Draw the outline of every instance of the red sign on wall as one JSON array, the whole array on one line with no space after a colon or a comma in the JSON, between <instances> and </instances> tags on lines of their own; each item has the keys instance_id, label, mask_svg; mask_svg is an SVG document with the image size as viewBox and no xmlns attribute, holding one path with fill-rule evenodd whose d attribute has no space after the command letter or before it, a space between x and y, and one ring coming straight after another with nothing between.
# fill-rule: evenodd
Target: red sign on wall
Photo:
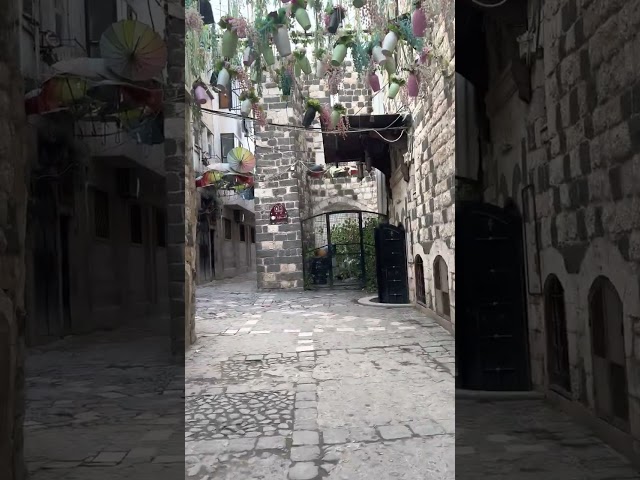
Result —
<instances>
[{"instance_id":1,"label":"red sign on wall","mask_svg":"<svg viewBox=\"0 0 640 480\"><path fill-rule=\"evenodd\" d=\"M283 203L279 203L274 205L271 209L270 214L270 224L280 224L288 222L288 213Z\"/></svg>"}]
</instances>

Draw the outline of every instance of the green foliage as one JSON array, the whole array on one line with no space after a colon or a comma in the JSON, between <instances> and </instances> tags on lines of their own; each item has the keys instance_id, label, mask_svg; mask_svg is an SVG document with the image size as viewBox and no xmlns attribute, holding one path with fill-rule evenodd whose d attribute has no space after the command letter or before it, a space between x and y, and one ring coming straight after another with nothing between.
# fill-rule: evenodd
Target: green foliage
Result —
<instances>
[{"instance_id":1,"label":"green foliage","mask_svg":"<svg viewBox=\"0 0 640 480\"><path fill-rule=\"evenodd\" d=\"M320 102L316 99L309 98L306 102L306 108L313 108L318 114L321 110L321 106Z\"/></svg>"},{"instance_id":2,"label":"green foliage","mask_svg":"<svg viewBox=\"0 0 640 480\"><path fill-rule=\"evenodd\" d=\"M278 81L278 86L282 92L283 96L287 96L291 95L291 89L293 85L293 80L291 74L287 68L282 67L276 70L276 73Z\"/></svg>"},{"instance_id":3,"label":"green foliage","mask_svg":"<svg viewBox=\"0 0 640 480\"><path fill-rule=\"evenodd\" d=\"M347 113L347 109L341 104L339 103L335 103L332 110L337 111L344 115L345 114Z\"/></svg>"},{"instance_id":4,"label":"green foliage","mask_svg":"<svg viewBox=\"0 0 640 480\"><path fill-rule=\"evenodd\" d=\"M399 31L399 37L405 40L407 44L411 46L415 51L421 51L424 45L424 39L415 37L412 30L411 21L410 17L404 17L399 19L397 23L397 34Z\"/></svg>"},{"instance_id":5,"label":"green foliage","mask_svg":"<svg viewBox=\"0 0 640 480\"><path fill-rule=\"evenodd\" d=\"M371 58L371 54L368 47L368 43L361 42L359 38L357 38L352 49L352 53L355 71L360 75L364 74L368 70L370 63Z\"/></svg>"},{"instance_id":6,"label":"green foliage","mask_svg":"<svg viewBox=\"0 0 640 480\"><path fill-rule=\"evenodd\" d=\"M390 80L390 83L394 83L399 85L401 87L405 85L406 84L406 80L396 76L392 76Z\"/></svg>"},{"instance_id":7,"label":"green foliage","mask_svg":"<svg viewBox=\"0 0 640 480\"><path fill-rule=\"evenodd\" d=\"M331 226L331 243L336 246L336 254L338 259L337 266L334 270L334 277L339 276L346 278L360 278L362 274L360 260L361 254L359 221L350 219ZM366 291L377 292L377 284L375 250L374 232L379 223L378 218L369 218L363 222L363 232L365 276L364 282Z\"/></svg>"}]
</instances>

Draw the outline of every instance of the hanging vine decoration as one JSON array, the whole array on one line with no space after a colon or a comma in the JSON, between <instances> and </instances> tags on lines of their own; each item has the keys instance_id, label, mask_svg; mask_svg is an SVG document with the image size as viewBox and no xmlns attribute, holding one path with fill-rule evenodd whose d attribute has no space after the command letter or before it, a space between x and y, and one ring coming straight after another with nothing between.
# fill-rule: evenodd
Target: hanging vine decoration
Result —
<instances>
[{"instance_id":1,"label":"hanging vine decoration","mask_svg":"<svg viewBox=\"0 0 640 480\"><path fill-rule=\"evenodd\" d=\"M379 46L384 35L391 29L398 34L398 44L393 51L399 65L388 68L389 79L397 75L398 68L403 69L408 65L413 66L422 83L430 81L439 73L450 74L451 66L442 44L434 45L432 38L434 19L441 15L443 6L448 5L450 0L418 0L412 7L421 9L428 21L425 33L417 36L412 31L412 11L399 16L394 5L386 0L366 0L361 8L353 8L349 0L349 10L345 9L341 1L326 0L293 0L287 3L283 1L252 0L240 8L255 21L248 21L239 14L238 0L231 0L230 14L220 19L225 24L216 32L216 25L203 25L195 0L187 0L187 47L190 74L197 79L222 57L218 43L229 29L234 32L243 48L229 59L235 70L235 80L241 84L241 89L254 88L260 97L263 93L263 77L265 73L276 82L284 97L291 95L293 86L301 79L300 71L309 72L308 58L312 58L317 77L325 80L327 89L331 95L339 94L346 71L344 65L329 65L335 46L345 32L351 36L350 48L355 72L368 86L371 73L376 71L377 66L372 60L373 46ZM284 27L291 43L291 53L276 61L273 48L278 27ZM339 25L346 23L348 13L351 21L355 21L355 29L348 25L331 35L327 30L331 14L336 10L340 12ZM305 30L304 14L298 12L302 8L315 22ZM313 57L308 57L301 48L313 48ZM293 28L293 18L303 27L304 32ZM399 92L398 101L405 98L405 88ZM246 63L242 63L243 52Z\"/></svg>"}]
</instances>

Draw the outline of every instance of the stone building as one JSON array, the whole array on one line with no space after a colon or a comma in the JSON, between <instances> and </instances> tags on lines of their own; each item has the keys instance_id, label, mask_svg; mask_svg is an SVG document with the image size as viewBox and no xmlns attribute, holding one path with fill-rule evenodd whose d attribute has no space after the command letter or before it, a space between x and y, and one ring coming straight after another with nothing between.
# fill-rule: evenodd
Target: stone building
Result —
<instances>
[{"instance_id":1,"label":"stone building","mask_svg":"<svg viewBox=\"0 0 640 480\"><path fill-rule=\"evenodd\" d=\"M265 288L303 287L304 253L299 249L310 241L299 227L301 220L318 214L350 208L375 212L394 225L401 225L406 231L408 283L411 301L452 331L455 315L454 276L454 128L455 120L453 64L454 48L453 5L444 1L442 10L434 13L430 42L437 46L440 61L425 76L420 97L412 102L383 100L386 89L375 95L358 77L347 58L347 68L342 87L337 95L330 95L325 80L308 79L294 91L290 101L282 100L275 83L265 83L264 103L271 123L264 132L257 133L258 183L256 190L257 265L259 285ZM285 124L300 125L304 100L310 97L330 105L340 103L346 108L350 123L356 128L376 128L383 133L350 134L349 140L341 140L338 135L320 133L317 118L311 130L280 128ZM346 178L316 179L308 174L308 167L320 164L331 165L336 162L366 165L366 173ZM282 200L289 212L289 223L282 225L271 225L269 219L270 208ZM399 13L411 11L412 2L399 5ZM394 131L384 131L384 125L405 129L405 133ZM399 68L406 67L398 55Z\"/></svg>"},{"instance_id":2,"label":"stone building","mask_svg":"<svg viewBox=\"0 0 640 480\"><path fill-rule=\"evenodd\" d=\"M637 329L640 308L640 190L638 55L640 44L640 10L638 2L598 0L509 2L501 8L484 9L462 1L456 13L457 21L469 26L458 36L458 124L457 174L460 178L457 236L458 252L470 252L465 258L458 257L458 299L466 312L458 312L458 366L463 387L487 389L536 389L592 426L623 452L637 456L640 445L640 398ZM485 311L478 305L492 303L495 308ZM495 338L481 344L472 338Z\"/></svg>"},{"instance_id":3,"label":"stone building","mask_svg":"<svg viewBox=\"0 0 640 480\"><path fill-rule=\"evenodd\" d=\"M333 98L325 88L325 82L317 79L309 79L295 88L290 99L283 99L276 84L267 80L263 87L264 106L270 123L265 129L256 131L257 179L255 191L256 213L256 257L259 287L264 288L303 288L304 261L303 242L302 221L319 214L344 210L360 210L384 214L379 203L379 188L383 183L379 172L371 171L358 177L354 175L314 178L310 174L309 169L314 166L321 166L329 172L331 166L339 164L348 167L354 167L359 158L337 158L335 152L341 149L334 143L338 135L321 133L317 118L309 131L300 126L303 113L302 106L306 98L318 99L323 104L332 105L339 102L347 109L348 115L365 114L368 119L367 105L371 105L364 86L350 69L347 61L348 72L345 76L343 90ZM270 210L277 203L283 203L287 210L288 220L285 224L275 225L270 224ZM299 126L287 129L286 125Z\"/></svg>"},{"instance_id":4,"label":"stone building","mask_svg":"<svg viewBox=\"0 0 640 480\"><path fill-rule=\"evenodd\" d=\"M21 480L25 478L23 439L24 405L25 309L25 264L26 258L25 239L28 186L28 152L25 147L29 145L23 105L23 80L21 76L19 59L15 54L19 47L20 29L20 2L3 1L1 5L3 13L0 23L0 42L3 46L0 53L0 134L0 233L0 410L3 416L0 422L0 470L6 480Z\"/></svg>"},{"instance_id":5,"label":"stone building","mask_svg":"<svg viewBox=\"0 0 640 480\"><path fill-rule=\"evenodd\" d=\"M217 279L231 278L250 271L255 271L255 226L254 201L251 195L240 194L234 190L217 189L213 186L197 187L198 218L197 223L197 283L202 284ZM234 88L230 95L213 91L207 87L208 101L201 106L201 118L191 126L194 134L193 151L193 167L196 177L203 175L214 164L227 163L227 155L232 148L241 147L251 152L255 150L252 139L253 129L252 123L245 120L222 115L222 113L239 114L238 88Z\"/></svg>"},{"instance_id":6,"label":"stone building","mask_svg":"<svg viewBox=\"0 0 640 480\"><path fill-rule=\"evenodd\" d=\"M67 9L60 9L56 2L22 2L20 57L24 79L31 145L36 146L29 157L31 176L27 236L27 337L31 344L49 341L63 336L125 325L144 328L148 326L164 328L168 335L169 299L168 256L167 187L173 195L179 188L173 178L168 188L163 139L164 117L160 112L136 130L125 130L120 126L130 121L119 107L125 104L112 100L113 108L98 119L87 117L74 101L98 101L92 92L104 89L105 99L119 88L121 95L129 86L109 74L99 56L99 41L102 33L118 20L134 19L154 27L161 37L165 38L165 16L162 7L154 3L150 11L146 2L115 0L98 5L70 2ZM55 82L66 83L71 94L70 102L56 95ZM168 130L183 137L184 122L176 131L174 122L170 121ZM162 84L158 82L156 92L162 98ZM99 83L105 78L112 82L108 86ZM172 114L178 110L174 106L167 109Z\"/></svg>"},{"instance_id":7,"label":"stone building","mask_svg":"<svg viewBox=\"0 0 640 480\"><path fill-rule=\"evenodd\" d=\"M406 231L410 297L421 309L438 320L448 330L453 331L455 320L455 140L456 111L454 66L455 62L455 36L453 3L438 1L439 9L430 13L431 20L427 38L433 53L430 66L420 71L421 90L418 97L403 106L401 99L386 101L387 111L396 111L403 107L411 113L412 124L408 134L408 144L397 147L391 143L391 166L389 180L389 214L391 223L403 225ZM412 2L406 2L399 12L411 11ZM398 60L400 68L409 67Z\"/></svg>"}]
</instances>

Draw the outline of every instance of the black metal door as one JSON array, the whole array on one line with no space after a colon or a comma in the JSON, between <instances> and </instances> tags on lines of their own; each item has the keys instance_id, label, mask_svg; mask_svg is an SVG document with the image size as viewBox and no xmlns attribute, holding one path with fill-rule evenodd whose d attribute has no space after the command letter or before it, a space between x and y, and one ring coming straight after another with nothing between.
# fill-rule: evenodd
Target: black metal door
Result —
<instances>
[{"instance_id":1,"label":"black metal door","mask_svg":"<svg viewBox=\"0 0 640 480\"><path fill-rule=\"evenodd\" d=\"M522 220L517 211L509 211L489 204L461 202L457 206L456 233L456 300L458 307L456 322L457 358L459 387L477 390L504 391L521 391L530 389L526 311L525 307L524 262L522 243Z\"/></svg>"},{"instance_id":2,"label":"black metal door","mask_svg":"<svg viewBox=\"0 0 640 480\"><path fill-rule=\"evenodd\" d=\"M409 302L406 249L406 237L405 230L401 227L385 224L376 227L375 234L376 255L377 259L378 289L379 300L381 303L402 304Z\"/></svg>"}]
</instances>

